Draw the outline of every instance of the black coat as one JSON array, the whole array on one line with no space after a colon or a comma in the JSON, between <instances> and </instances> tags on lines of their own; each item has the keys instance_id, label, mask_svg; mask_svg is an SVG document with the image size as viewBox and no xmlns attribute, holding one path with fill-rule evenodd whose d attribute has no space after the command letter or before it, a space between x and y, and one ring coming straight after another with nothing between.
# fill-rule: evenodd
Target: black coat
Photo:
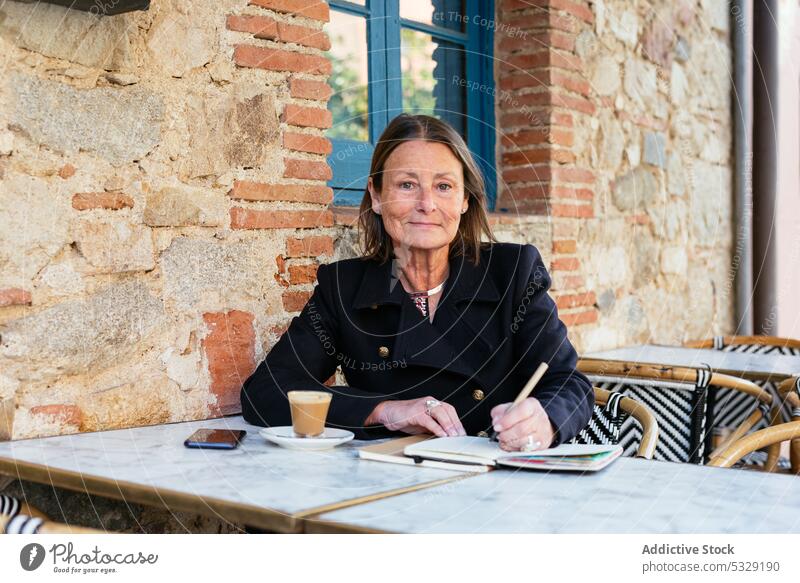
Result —
<instances>
[{"instance_id":1,"label":"black coat","mask_svg":"<svg viewBox=\"0 0 800 583\"><path fill-rule=\"evenodd\" d=\"M489 427L492 406L513 400L540 363L545 360L550 367L532 394L541 402L556 431L554 445L573 438L589 421L594 401L591 383L575 369L577 356L549 293L550 279L537 248L530 245L494 244L483 249L479 266L461 257L451 258L449 275L432 324L419 313L399 282L390 293L391 261L382 265L372 260L350 259L319 266L318 283L308 303L244 385L240 394L244 419L252 424L274 426L291 425L290 412L285 393L293 389L331 390L333 394L327 425L353 430L359 439L400 435L381 426L364 427L364 422L378 403L388 399L412 399L429 395L455 406L466 432L473 435ZM339 365L349 385L328 387L323 384Z\"/></svg>"}]
</instances>

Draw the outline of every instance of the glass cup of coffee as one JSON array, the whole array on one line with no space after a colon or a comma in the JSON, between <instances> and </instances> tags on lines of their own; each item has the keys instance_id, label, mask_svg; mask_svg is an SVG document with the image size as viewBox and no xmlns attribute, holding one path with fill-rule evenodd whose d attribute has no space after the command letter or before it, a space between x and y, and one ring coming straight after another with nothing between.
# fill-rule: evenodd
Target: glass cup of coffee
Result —
<instances>
[{"instance_id":1,"label":"glass cup of coffee","mask_svg":"<svg viewBox=\"0 0 800 583\"><path fill-rule=\"evenodd\" d=\"M293 430L297 437L318 437L324 433L325 422L332 396L329 392L319 391L294 390L287 393L290 406Z\"/></svg>"}]
</instances>

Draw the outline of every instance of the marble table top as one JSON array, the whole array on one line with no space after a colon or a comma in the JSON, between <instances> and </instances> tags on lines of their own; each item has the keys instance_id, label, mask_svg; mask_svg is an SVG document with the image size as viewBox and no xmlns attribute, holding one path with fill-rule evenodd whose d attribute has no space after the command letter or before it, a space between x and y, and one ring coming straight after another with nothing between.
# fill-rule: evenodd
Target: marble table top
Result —
<instances>
[{"instance_id":1,"label":"marble table top","mask_svg":"<svg viewBox=\"0 0 800 583\"><path fill-rule=\"evenodd\" d=\"M621 457L610 466L594 474L549 473L502 469L418 491L325 513L306 521L307 532L346 532L381 531L414 533L800 533L800 477Z\"/></svg>"},{"instance_id":2,"label":"marble table top","mask_svg":"<svg viewBox=\"0 0 800 583\"><path fill-rule=\"evenodd\" d=\"M258 432L260 428L248 424L238 416L219 419L158 425L147 427L6 442L0 443L0 472L24 479L146 504L165 505L174 510L195 511L266 529L288 532L301 530L301 515L331 505L347 504L357 499L464 477L464 473L437 469L411 467L357 459L355 448L366 444L355 440L332 450L317 452L303 452L288 450L267 442ZM247 429L248 434L238 448L233 450L188 449L182 444L197 428Z\"/></svg>"},{"instance_id":3,"label":"marble table top","mask_svg":"<svg viewBox=\"0 0 800 583\"><path fill-rule=\"evenodd\" d=\"M716 371L756 380L773 376L782 378L800 374L800 356L772 354L767 355L727 352L711 349L704 349L657 345L637 345L610 350L594 352L582 355L587 358L628 361L642 363L672 365L670 366L703 367L706 363Z\"/></svg>"}]
</instances>

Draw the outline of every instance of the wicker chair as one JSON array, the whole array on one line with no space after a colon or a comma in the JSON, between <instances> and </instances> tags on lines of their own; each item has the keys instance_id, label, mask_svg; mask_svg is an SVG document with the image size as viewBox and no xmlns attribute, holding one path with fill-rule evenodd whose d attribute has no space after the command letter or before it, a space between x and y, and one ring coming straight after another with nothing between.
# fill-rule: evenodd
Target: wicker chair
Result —
<instances>
[{"instance_id":1,"label":"wicker chair","mask_svg":"<svg viewBox=\"0 0 800 583\"><path fill-rule=\"evenodd\" d=\"M710 466L730 468L747 455L762 448L792 439L793 444L800 441L800 420L769 427L755 432L733 442L722 451L714 455L709 463ZM795 474L800 474L800 468L794 466L791 471Z\"/></svg>"},{"instance_id":2,"label":"wicker chair","mask_svg":"<svg viewBox=\"0 0 800 583\"><path fill-rule=\"evenodd\" d=\"M785 380L777 386L778 391L784 405L788 407L791 411L792 417L792 422L800 421L800 376L796 376ZM800 473L800 439L793 439L790 443L789 447L790 469L795 474ZM768 464L772 461L773 460L768 460Z\"/></svg>"},{"instance_id":3,"label":"wicker chair","mask_svg":"<svg viewBox=\"0 0 800 583\"><path fill-rule=\"evenodd\" d=\"M709 339L686 342L683 346L694 348L709 348L731 352L738 352L758 354L771 354L800 355L800 340L768 336L716 336Z\"/></svg>"},{"instance_id":4,"label":"wicker chair","mask_svg":"<svg viewBox=\"0 0 800 583\"><path fill-rule=\"evenodd\" d=\"M28 502L21 501L14 497L0 494L0 516L4 516L11 518L19 514L23 514L32 517L40 518L46 520L48 519L47 515L41 511L27 503Z\"/></svg>"},{"instance_id":5,"label":"wicker chair","mask_svg":"<svg viewBox=\"0 0 800 583\"><path fill-rule=\"evenodd\" d=\"M685 346L695 348L709 348L722 351L755 354L777 354L795 356L800 356L800 340L769 336L716 336L710 339L688 342ZM714 414L719 428L729 428L737 426L749 415L753 407L752 401L738 393L720 389L716 397ZM768 426L790 421L792 417L791 407L779 396L776 379L753 381L772 395L776 403L782 402L783 406L775 409L768 418L762 420L753 428L759 430ZM789 460L779 458L779 444L774 444L765 452L754 452L746 458L745 463L763 467L768 471L772 471L777 467L788 468Z\"/></svg>"},{"instance_id":6,"label":"wicker chair","mask_svg":"<svg viewBox=\"0 0 800 583\"><path fill-rule=\"evenodd\" d=\"M658 424L656 418L648 408L632 398L595 387L594 391L595 399L594 412L591 420L573 441L574 443L593 444L617 444L620 440L620 429L625 418L630 417L639 425L641 437L634 457L653 459L658 440Z\"/></svg>"},{"instance_id":7,"label":"wicker chair","mask_svg":"<svg viewBox=\"0 0 800 583\"><path fill-rule=\"evenodd\" d=\"M712 407L707 407L707 398L720 388L728 388L742 393L759 404L718 449L743 436L769 412L772 399L770 395L752 382L702 369L675 367L593 359L580 359L577 368L586 375L594 385L606 390L631 396L649 409L658 418L659 438L653 459L677 462L702 463L711 458L711 434L716 422ZM627 419L620 428L620 442L625 448L625 454L631 455L637 441L642 439L641 430Z\"/></svg>"},{"instance_id":8,"label":"wicker chair","mask_svg":"<svg viewBox=\"0 0 800 583\"><path fill-rule=\"evenodd\" d=\"M95 529L45 521L41 518L22 514L18 514L13 517L5 515L0 515L0 533L5 534L107 534L107 532Z\"/></svg>"}]
</instances>

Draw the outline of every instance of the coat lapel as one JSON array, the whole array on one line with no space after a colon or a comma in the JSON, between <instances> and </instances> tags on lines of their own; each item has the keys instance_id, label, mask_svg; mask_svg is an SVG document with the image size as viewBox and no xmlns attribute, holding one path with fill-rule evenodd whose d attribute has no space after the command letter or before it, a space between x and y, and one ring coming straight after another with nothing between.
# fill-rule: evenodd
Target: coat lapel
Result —
<instances>
[{"instance_id":1,"label":"coat lapel","mask_svg":"<svg viewBox=\"0 0 800 583\"><path fill-rule=\"evenodd\" d=\"M391 261L379 265L376 261L368 260L362 280L352 305L353 309L363 309L388 304L400 305L402 298L402 286L395 286L394 290L390 290L391 270ZM340 282L341 285L352 285L351 282Z\"/></svg>"},{"instance_id":2,"label":"coat lapel","mask_svg":"<svg viewBox=\"0 0 800 583\"><path fill-rule=\"evenodd\" d=\"M488 320L497 316L494 309L502 297L487 273L485 255L478 267L462 257L450 258L450 273L432 324L421 315L399 284L390 293L391 261L381 265L370 261L353 304L355 310L390 304L400 305L401 311L398 329L387 333L396 333L393 358L405 358L409 364L453 372L479 382L482 368L505 340L500 338L487 339L494 329Z\"/></svg>"}]
</instances>

